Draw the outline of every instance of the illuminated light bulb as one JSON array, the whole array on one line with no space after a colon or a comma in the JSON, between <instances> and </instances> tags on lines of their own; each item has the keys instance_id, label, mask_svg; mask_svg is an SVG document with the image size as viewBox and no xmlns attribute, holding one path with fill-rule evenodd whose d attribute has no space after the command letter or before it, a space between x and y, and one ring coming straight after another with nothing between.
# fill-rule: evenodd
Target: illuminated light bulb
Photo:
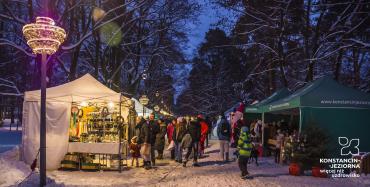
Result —
<instances>
[{"instance_id":1,"label":"illuminated light bulb","mask_svg":"<svg viewBox=\"0 0 370 187\"><path fill-rule=\"evenodd\" d=\"M114 103L113 102L109 102L108 105L109 108L113 108L114 107Z\"/></svg>"},{"instance_id":2,"label":"illuminated light bulb","mask_svg":"<svg viewBox=\"0 0 370 187\"><path fill-rule=\"evenodd\" d=\"M94 8L92 15L94 21L97 21L103 18L106 14L104 10L100 8L96 7L97 8Z\"/></svg>"},{"instance_id":3,"label":"illuminated light bulb","mask_svg":"<svg viewBox=\"0 0 370 187\"><path fill-rule=\"evenodd\" d=\"M82 101L80 105L83 107L89 106L88 105L88 103L86 101Z\"/></svg>"}]
</instances>

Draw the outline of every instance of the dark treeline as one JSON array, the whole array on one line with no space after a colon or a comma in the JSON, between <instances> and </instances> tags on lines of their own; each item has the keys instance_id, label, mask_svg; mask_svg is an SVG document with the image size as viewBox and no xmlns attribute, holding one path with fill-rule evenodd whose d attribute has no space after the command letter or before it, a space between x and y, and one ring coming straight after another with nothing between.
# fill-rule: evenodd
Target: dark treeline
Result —
<instances>
[{"instance_id":1,"label":"dark treeline","mask_svg":"<svg viewBox=\"0 0 370 187\"><path fill-rule=\"evenodd\" d=\"M126 94L138 97L142 94L147 93L151 99L157 91L161 94L161 104L171 106L173 102L174 89L171 85L174 81L171 75L174 64L186 62L181 47L187 42L186 31L187 33L186 23L195 19L200 7L196 1L188 0L177 1L167 0L82 0L49 0L47 6L52 18L56 21L57 25L65 29L67 33L67 38L60 48L60 50L49 59L48 68L48 76L51 78L47 86L52 86L73 80L85 73L89 73L111 88L117 91L122 91ZM22 26L35 21L36 16L40 15L45 6L41 4L45 0L0 0L0 78L7 83L1 83L0 91L5 95L11 93L18 93L39 88L39 60L28 47L22 34Z\"/></svg>"},{"instance_id":2,"label":"dark treeline","mask_svg":"<svg viewBox=\"0 0 370 187\"><path fill-rule=\"evenodd\" d=\"M219 24L219 28L213 28L207 32L204 42L199 46L198 51L192 63L193 68L190 74L188 89L183 92L178 101L178 111L184 113L202 113L210 115L214 115L231 107L238 101L244 100L248 102L262 99L270 95L279 88L286 87L294 91L308 82L325 75L330 76L342 83L370 93L370 26L370 2L363 0L278 0L214 0L212 5L227 11L232 15L238 16L235 22L231 27L222 27L229 24L233 16L223 18ZM220 27L231 31L228 36Z\"/></svg>"}]
</instances>

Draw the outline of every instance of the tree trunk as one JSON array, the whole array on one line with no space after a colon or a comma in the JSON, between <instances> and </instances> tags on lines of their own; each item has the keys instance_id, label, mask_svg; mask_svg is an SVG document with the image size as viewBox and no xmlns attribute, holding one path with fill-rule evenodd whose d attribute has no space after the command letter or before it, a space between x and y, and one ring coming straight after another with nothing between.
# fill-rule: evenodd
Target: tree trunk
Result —
<instances>
[{"instance_id":1,"label":"tree trunk","mask_svg":"<svg viewBox=\"0 0 370 187\"><path fill-rule=\"evenodd\" d=\"M353 83L355 87L358 87L360 83L360 74L359 57L359 49L355 48L354 48L352 52L353 66L354 75L353 79Z\"/></svg>"},{"instance_id":2,"label":"tree trunk","mask_svg":"<svg viewBox=\"0 0 370 187\"><path fill-rule=\"evenodd\" d=\"M339 53L336 60L335 67L334 76L336 81L337 80L338 82L340 74L341 70L342 60L343 55L343 51L342 48L339 52Z\"/></svg>"}]
</instances>

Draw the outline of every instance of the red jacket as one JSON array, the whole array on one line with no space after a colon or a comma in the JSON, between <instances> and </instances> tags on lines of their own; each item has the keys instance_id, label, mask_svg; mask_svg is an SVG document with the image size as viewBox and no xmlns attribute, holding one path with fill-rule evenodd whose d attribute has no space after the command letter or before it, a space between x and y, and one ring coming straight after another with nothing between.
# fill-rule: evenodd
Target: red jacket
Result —
<instances>
[{"instance_id":1,"label":"red jacket","mask_svg":"<svg viewBox=\"0 0 370 187\"><path fill-rule=\"evenodd\" d=\"M201 141L205 141L208 131L208 126L206 122L205 121L201 121L200 123L201 127Z\"/></svg>"},{"instance_id":2,"label":"red jacket","mask_svg":"<svg viewBox=\"0 0 370 187\"><path fill-rule=\"evenodd\" d=\"M167 132L168 142L170 143L172 140L174 130L174 126L171 122L167 127Z\"/></svg>"}]
</instances>

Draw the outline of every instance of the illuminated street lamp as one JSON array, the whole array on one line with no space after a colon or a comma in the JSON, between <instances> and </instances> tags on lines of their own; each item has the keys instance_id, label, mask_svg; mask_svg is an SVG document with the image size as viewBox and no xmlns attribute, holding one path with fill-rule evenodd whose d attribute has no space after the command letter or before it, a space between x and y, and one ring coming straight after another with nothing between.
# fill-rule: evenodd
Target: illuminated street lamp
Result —
<instances>
[{"instance_id":1,"label":"illuminated street lamp","mask_svg":"<svg viewBox=\"0 0 370 187\"><path fill-rule=\"evenodd\" d=\"M145 112L145 106L149 103L149 99L146 95L142 95L139 99L139 101L143 106L143 117L145 117L145 114L144 116Z\"/></svg>"},{"instance_id":2,"label":"illuminated street lamp","mask_svg":"<svg viewBox=\"0 0 370 187\"><path fill-rule=\"evenodd\" d=\"M36 23L33 23L25 25L22 30L27 43L32 50L36 54L41 54L42 58L41 67L41 97L40 132L40 186L46 186L46 69L47 55L51 55L55 53L58 49L61 43L63 43L66 36L65 30L55 25L54 20L48 17L36 17Z\"/></svg>"}]
</instances>

